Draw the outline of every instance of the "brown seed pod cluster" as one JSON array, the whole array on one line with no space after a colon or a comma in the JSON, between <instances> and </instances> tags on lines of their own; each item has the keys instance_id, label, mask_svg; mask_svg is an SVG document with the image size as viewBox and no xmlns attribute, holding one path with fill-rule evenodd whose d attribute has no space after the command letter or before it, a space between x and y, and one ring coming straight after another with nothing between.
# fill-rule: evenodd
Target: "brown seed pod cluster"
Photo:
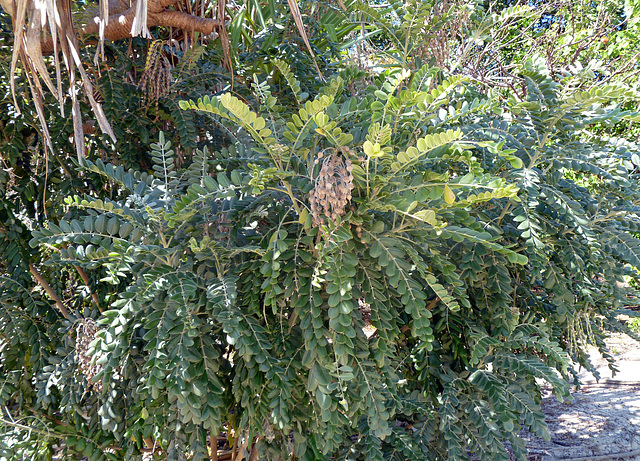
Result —
<instances>
[{"instance_id":1,"label":"brown seed pod cluster","mask_svg":"<svg viewBox=\"0 0 640 461\"><path fill-rule=\"evenodd\" d=\"M318 226L324 223L326 217L336 223L338 217L345 214L346 206L352 197L351 192L354 188L352 171L353 166L346 149L343 156L340 150L334 149L326 158L323 152L319 153L315 163L322 162L322 167L309 196L313 227Z\"/></svg>"},{"instance_id":2,"label":"brown seed pod cluster","mask_svg":"<svg viewBox=\"0 0 640 461\"><path fill-rule=\"evenodd\" d=\"M275 439L275 433L272 425L269 420L265 418L263 422L263 429L265 436L266 441L270 443Z\"/></svg>"},{"instance_id":3,"label":"brown seed pod cluster","mask_svg":"<svg viewBox=\"0 0 640 461\"><path fill-rule=\"evenodd\" d=\"M102 391L102 382L92 382L93 377L101 371L101 366L96 364L92 366L91 361L92 357L88 353L90 344L95 338L98 328L97 323L92 319L83 319L76 328L76 335L75 358L78 366L90 385L98 392Z\"/></svg>"},{"instance_id":4,"label":"brown seed pod cluster","mask_svg":"<svg viewBox=\"0 0 640 461\"><path fill-rule=\"evenodd\" d=\"M172 78L171 73L172 67L164 52L163 48L164 42L161 40L156 40L149 49L145 69L141 77L139 85L142 91L142 105L147 108L152 104L158 105L159 99L169 93Z\"/></svg>"}]
</instances>

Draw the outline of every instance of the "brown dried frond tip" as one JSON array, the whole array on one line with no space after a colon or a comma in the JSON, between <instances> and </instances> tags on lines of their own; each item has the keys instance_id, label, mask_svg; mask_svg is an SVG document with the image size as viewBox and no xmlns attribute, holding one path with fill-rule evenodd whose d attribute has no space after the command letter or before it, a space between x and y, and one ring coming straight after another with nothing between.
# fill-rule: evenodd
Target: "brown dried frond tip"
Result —
<instances>
[{"instance_id":1,"label":"brown dried frond tip","mask_svg":"<svg viewBox=\"0 0 640 461\"><path fill-rule=\"evenodd\" d=\"M98 392L102 391L102 382L92 382L93 377L99 373L102 368L98 365L91 365L91 356L88 355L89 345L95 338L98 328L97 323L92 319L83 319L76 328L76 335L75 358L78 366L90 385Z\"/></svg>"},{"instance_id":2,"label":"brown dried frond tip","mask_svg":"<svg viewBox=\"0 0 640 461\"><path fill-rule=\"evenodd\" d=\"M312 222L313 226L319 226L325 222L325 217L336 223L338 216L344 216L346 207L352 197L351 192L354 187L352 171L353 167L348 155L344 156L337 149L332 151L330 155L322 160L323 152L319 154L315 162L318 163L322 161L322 166L318 176L316 179L314 188L310 192L310 207L313 220Z\"/></svg>"}]
</instances>

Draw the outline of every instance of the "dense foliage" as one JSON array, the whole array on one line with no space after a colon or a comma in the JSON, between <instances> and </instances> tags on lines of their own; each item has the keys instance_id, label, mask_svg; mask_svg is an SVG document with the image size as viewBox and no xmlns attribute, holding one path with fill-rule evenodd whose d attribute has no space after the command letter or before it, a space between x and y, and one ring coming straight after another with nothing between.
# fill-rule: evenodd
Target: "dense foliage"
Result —
<instances>
[{"instance_id":1,"label":"dense foliage","mask_svg":"<svg viewBox=\"0 0 640 461\"><path fill-rule=\"evenodd\" d=\"M640 264L638 173L640 153L634 143L608 135L605 127L638 122L638 115L619 108L636 95L631 87L614 81L597 86L593 68L576 66L557 72L540 56L512 60L513 92L487 88L487 81L456 73L473 53L459 36L469 29L487 31L527 14L528 8L510 8L494 16L468 6L464 15L426 3L394 2L385 9L357 2L344 5L363 25L351 51L365 53L364 41L386 49L376 73L338 64L339 44L354 27L340 7L326 6L336 16L320 17L311 6L309 24L331 33L314 43L327 83L320 83L311 60L285 61L288 45L282 4L243 9L230 43L238 50L233 94L216 44L184 50L154 42L144 63L136 49L114 45L98 78L106 112L122 144L114 151L97 135L88 139L96 154L76 163L65 118L49 113L60 155L43 168L40 158L46 156L33 114L25 103L22 119L10 110L0 114L2 133L0 325L0 459L50 459L56 450L71 459L140 459L144 453L163 459L214 459L219 433L240 459L469 459L471 453L485 460L527 459L520 428L549 438L540 405L542 383L550 384L560 399L568 397L569 384L578 384L574 363L592 369L583 346L592 342L609 358L604 342L607 331L622 329L615 317L627 301L626 282ZM436 45L419 39L429 18L430 32L447 42L436 68L427 62ZM163 59L183 58L171 72L170 89L151 86L151 76L165 72ZM260 16L262 35L241 26ZM137 73L146 84L130 84Z\"/></svg>"}]
</instances>

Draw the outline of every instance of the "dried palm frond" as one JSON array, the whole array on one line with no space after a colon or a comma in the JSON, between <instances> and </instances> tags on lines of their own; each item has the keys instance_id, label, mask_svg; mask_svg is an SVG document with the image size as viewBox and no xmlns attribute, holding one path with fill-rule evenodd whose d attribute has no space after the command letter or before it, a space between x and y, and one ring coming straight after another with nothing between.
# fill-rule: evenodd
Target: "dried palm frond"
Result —
<instances>
[{"instance_id":1,"label":"dried palm frond","mask_svg":"<svg viewBox=\"0 0 640 461\"><path fill-rule=\"evenodd\" d=\"M317 71L322 80L324 80L323 74L320 70L316 60L315 55L308 39L304 26L302 15L300 11L296 0L287 0L289 7L295 23L308 50L311 56Z\"/></svg>"},{"instance_id":2,"label":"dried palm frond","mask_svg":"<svg viewBox=\"0 0 640 461\"><path fill-rule=\"evenodd\" d=\"M43 105L44 94L40 79L44 81L46 85L60 102L60 110L64 117L63 101L69 95L72 101L72 113L74 128L74 139L79 160L85 155L84 138L77 87L78 83L82 86L101 129L115 141L115 136L100 105L93 99L93 88L79 56L77 39L71 11L71 0L47 0L43 1L25 0L17 0L13 12L14 45L11 66L11 76L15 73L19 58L22 63L41 125L46 145L53 152L53 148ZM43 59L42 45L43 33L48 33L51 38L57 79L57 86L52 82ZM65 94L62 88L60 73L60 52L70 78L69 88ZM15 82L12 78L10 82L16 108L19 113L16 97ZM81 74L78 82L76 71Z\"/></svg>"},{"instance_id":3,"label":"dried palm frond","mask_svg":"<svg viewBox=\"0 0 640 461\"><path fill-rule=\"evenodd\" d=\"M147 24L148 20L148 4L147 0L137 0L135 13L132 21L130 33L131 33L131 36L141 36L144 38L152 38Z\"/></svg>"},{"instance_id":4,"label":"dried palm frond","mask_svg":"<svg viewBox=\"0 0 640 461\"><path fill-rule=\"evenodd\" d=\"M220 24L218 28L218 33L221 43L223 49L224 57L224 67L230 71L233 79L233 65L231 57L230 48L230 43L225 24L226 0L218 0L217 8L218 20Z\"/></svg>"}]
</instances>

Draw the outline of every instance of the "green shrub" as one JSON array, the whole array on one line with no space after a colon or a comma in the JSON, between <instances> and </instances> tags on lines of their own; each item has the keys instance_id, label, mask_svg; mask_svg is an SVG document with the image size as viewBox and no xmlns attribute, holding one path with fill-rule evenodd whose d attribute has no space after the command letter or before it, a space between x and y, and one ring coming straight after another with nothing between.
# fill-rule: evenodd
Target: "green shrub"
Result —
<instances>
[{"instance_id":1,"label":"green shrub","mask_svg":"<svg viewBox=\"0 0 640 461\"><path fill-rule=\"evenodd\" d=\"M611 86L583 93L571 93L571 77L554 84L539 61L529 61L521 71L528 85L528 99L503 101L478 94L468 79L456 75L443 80L436 69L390 71L378 77L375 87L358 88L361 75L352 70L333 80L311 101L294 94L295 109L279 106L266 83L255 86L262 105L253 109L230 94L181 103L184 110L196 110L228 128L237 143L210 156L200 150L189 169L177 169L173 150L163 135L151 147L154 176L128 172L107 163L86 161L81 167L119 185L119 198L70 197L67 202L75 216L35 231L32 244L56 248L49 264L82 267L111 286L109 311L84 314L98 320L98 332L91 319L50 322L57 332L55 348L37 349L37 333L25 319L2 312L4 324L25 333L24 341L2 343L1 380L33 395L31 406L41 412L51 407L65 424L50 432L65 441L67 452L102 458L137 459L146 439L155 441L171 459L207 458L206 433L233 432L248 453L254 449L264 459L468 459L471 452L486 460L508 460L507 441L518 459L527 459L524 444L516 435L523 426L543 438L550 437L540 407L540 382L550 382L559 398L568 397L568 382L577 379L569 358L589 367L581 338L592 338L605 354L603 336L625 294L617 282L640 262L640 245L629 233L640 226L634 203L640 198L632 179L638 163L635 147L614 139L583 139L579 131L589 124L632 116L607 105L622 92ZM18 353L25 347L48 351L42 367ZM588 190L572 181L568 171L592 176L599 186ZM278 68L296 93L296 79L281 62ZM21 366L33 372L32 379L18 381L14 372ZM87 363L91 340L96 362ZM0 393L3 405L15 393ZM102 448L110 445L118 448L104 455ZM25 296L24 304L41 302Z\"/></svg>"}]
</instances>

